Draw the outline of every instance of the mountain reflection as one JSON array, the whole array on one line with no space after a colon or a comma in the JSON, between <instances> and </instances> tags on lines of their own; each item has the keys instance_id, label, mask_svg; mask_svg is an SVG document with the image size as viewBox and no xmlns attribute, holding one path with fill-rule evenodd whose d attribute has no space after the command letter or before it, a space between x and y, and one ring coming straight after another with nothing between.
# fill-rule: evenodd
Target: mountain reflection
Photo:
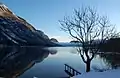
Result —
<instances>
[{"instance_id":1,"label":"mountain reflection","mask_svg":"<svg viewBox=\"0 0 120 78\"><path fill-rule=\"evenodd\" d=\"M0 47L0 77L11 78L17 78L15 77L19 76L23 73L28 69L32 67L35 63L40 62L41 62L46 58L47 58L50 52L50 50L48 49L37 47Z\"/></svg>"}]
</instances>

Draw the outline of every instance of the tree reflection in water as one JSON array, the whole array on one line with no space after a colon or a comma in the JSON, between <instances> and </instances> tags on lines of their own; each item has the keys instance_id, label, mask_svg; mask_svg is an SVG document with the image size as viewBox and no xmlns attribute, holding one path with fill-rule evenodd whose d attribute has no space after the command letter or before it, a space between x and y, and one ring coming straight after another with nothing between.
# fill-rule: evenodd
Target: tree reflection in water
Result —
<instances>
[{"instance_id":1,"label":"tree reflection in water","mask_svg":"<svg viewBox=\"0 0 120 78\"><path fill-rule=\"evenodd\" d=\"M110 52L112 53L100 54L101 59L102 57L103 59L109 67L113 69L118 69L116 68L120 67L120 53L114 53Z\"/></svg>"},{"instance_id":2,"label":"tree reflection in water","mask_svg":"<svg viewBox=\"0 0 120 78\"><path fill-rule=\"evenodd\" d=\"M52 52L48 49L46 49L42 47L0 47L0 77L11 78L16 78L16 77L21 75L23 73L28 69L32 67L35 63L40 62L41 62L46 58L48 57L49 53L53 53L52 54L54 53ZM58 52L53 52L56 53Z\"/></svg>"}]
</instances>

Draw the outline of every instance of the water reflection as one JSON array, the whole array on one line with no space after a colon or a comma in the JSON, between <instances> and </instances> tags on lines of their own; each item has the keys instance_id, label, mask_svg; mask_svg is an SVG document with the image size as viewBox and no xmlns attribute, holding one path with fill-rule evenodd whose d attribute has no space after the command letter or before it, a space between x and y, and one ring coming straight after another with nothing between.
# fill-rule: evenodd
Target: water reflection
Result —
<instances>
[{"instance_id":1,"label":"water reflection","mask_svg":"<svg viewBox=\"0 0 120 78\"><path fill-rule=\"evenodd\" d=\"M51 47L47 48L35 47L0 47L0 77L11 78L17 78L15 77L24 78L32 78L36 77L41 78L58 78L67 77L67 75L64 71L64 64L67 64L71 66L77 70L82 73L85 72L85 66L82 60L78 54L78 53L75 47ZM98 67L96 68L103 70L101 69L106 69L108 68L108 64L107 66L106 63L109 64L110 67L112 63L113 67L114 66L119 64L120 66L120 59L119 55L114 55L116 56L110 55L104 55L100 54L102 55L98 55L92 60L91 67ZM103 60L104 58L104 62ZM92 70L94 70L93 68Z\"/></svg>"},{"instance_id":2,"label":"water reflection","mask_svg":"<svg viewBox=\"0 0 120 78\"><path fill-rule=\"evenodd\" d=\"M93 60L95 61L99 61L98 62L94 62L92 63L97 63L101 61L103 61L105 65L101 68L100 67L99 65L98 67L99 64L96 65L98 66L92 66L93 70L98 71L103 71L111 69L118 69L116 68L120 67L120 52L107 52L103 51L105 52L97 52L99 53L95 55ZM75 47L74 49L71 49L70 53L75 54L80 54L76 51L78 50L75 51L75 49L76 49L79 47ZM90 53L89 55L91 55ZM101 63L102 63L103 62L101 62Z\"/></svg>"},{"instance_id":3,"label":"water reflection","mask_svg":"<svg viewBox=\"0 0 120 78\"><path fill-rule=\"evenodd\" d=\"M58 53L56 51L52 52L49 51L51 50L46 49L42 47L43 48L37 47L0 47L0 77L11 78L16 78L16 77L21 75L23 73L28 69L32 67L35 63L40 62L41 62L46 58L47 58L50 53L54 54Z\"/></svg>"},{"instance_id":4,"label":"water reflection","mask_svg":"<svg viewBox=\"0 0 120 78\"><path fill-rule=\"evenodd\" d=\"M100 54L100 56L110 68L115 69L119 67L120 67L120 53L115 54L117 53L108 53L106 54Z\"/></svg>"}]
</instances>

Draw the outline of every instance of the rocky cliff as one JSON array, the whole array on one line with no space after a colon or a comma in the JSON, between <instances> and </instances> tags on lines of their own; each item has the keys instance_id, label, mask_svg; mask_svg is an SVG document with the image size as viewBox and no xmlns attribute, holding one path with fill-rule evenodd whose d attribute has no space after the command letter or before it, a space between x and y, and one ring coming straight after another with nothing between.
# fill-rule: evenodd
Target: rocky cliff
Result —
<instances>
[{"instance_id":1,"label":"rocky cliff","mask_svg":"<svg viewBox=\"0 0 120 78\"><path fill-rule=\"evenodd\" d=\"M36 45L49 46L54 44L49 40L49 37L42 32L43 31L37 30L29 23L24 19L22 17L15 15L12 11L8 9L8 7L1 3L0 4L0 44L15 45L13 44L20 45Z\"/></svg>"}]
</instances>

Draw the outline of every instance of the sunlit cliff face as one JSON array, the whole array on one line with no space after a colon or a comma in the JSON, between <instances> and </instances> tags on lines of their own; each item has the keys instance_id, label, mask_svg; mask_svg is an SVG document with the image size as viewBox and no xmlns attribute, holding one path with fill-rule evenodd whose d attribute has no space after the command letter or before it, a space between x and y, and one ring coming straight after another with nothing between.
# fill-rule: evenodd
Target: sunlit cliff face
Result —
<instances>
[{"instance_id":1,"label":"sunlit cliff face","mask_svg":"<svg viewBox=\"0 0 120 78\"><path fill-rule=\"evenodd\" d=\"M17 16L6 6L2 3L0 3L0 16L14 19L17 21L21 22L27 26L30 30L34 31L35 30L33 26L32 28L32 25L28 23L27 22L27 21L22 18Z\"/></svg>"},{"instance_id":2,"label":"sunlit cliff face","mask_svg":"<svg viewBox=\"0 0 120 78\"><path fill-rule=\"evenodd\" d=\"M9 11L8 7L1 3L0 4L0 16L9 17L16 17L17 18L15 14L10 10Z\"/></svg>"}]
</instances>

